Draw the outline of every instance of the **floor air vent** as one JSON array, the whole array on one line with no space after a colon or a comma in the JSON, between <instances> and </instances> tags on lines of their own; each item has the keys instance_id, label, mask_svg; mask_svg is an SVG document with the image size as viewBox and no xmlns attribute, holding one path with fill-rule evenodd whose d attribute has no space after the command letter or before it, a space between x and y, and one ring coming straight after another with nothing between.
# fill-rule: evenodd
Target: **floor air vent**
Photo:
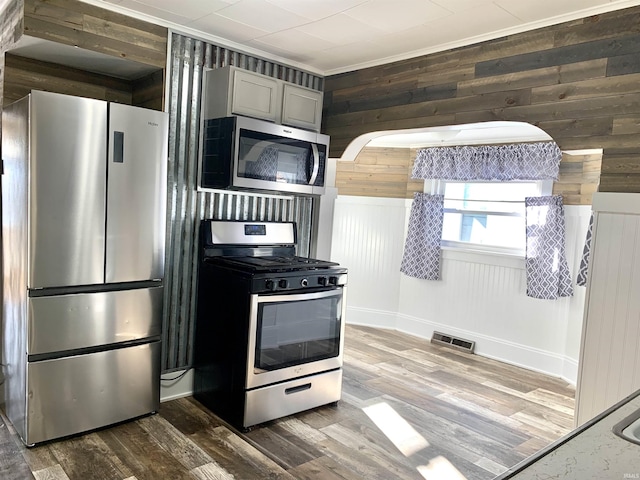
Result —
<instances>
[{"instance_id":1,"label":"floor air vent","mask_svg":"<svg viewBox=\"0 0 640 480\"><path fill-rule=\"evenodd\" d=\"M468 353L473 353L475 345L475 342L462 339L452 336L448 335L438 332L433 332L431 342L441 345L452 347Z\"/></svg>"}]
</instances>

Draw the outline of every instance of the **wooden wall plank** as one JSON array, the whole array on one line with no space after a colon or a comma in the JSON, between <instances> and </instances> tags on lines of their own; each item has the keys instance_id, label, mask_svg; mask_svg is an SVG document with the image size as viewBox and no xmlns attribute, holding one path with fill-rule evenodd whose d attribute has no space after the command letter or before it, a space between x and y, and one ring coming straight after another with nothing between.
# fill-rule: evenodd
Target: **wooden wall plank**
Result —
<instances>
[{"instance_id":1,"label":"wooden wall plank","mask_svg":"<svg viewBox=\"0 0 640 480\"><path fill-rule=\"evenodd\" d=\"M588 42L564 46L531 53L500 58L501 59L481 62L476 64L476 77L530 70L545 67L591 60L629 54L637 52L640 47L640 35L629 35L622 37L618 37L614 43L609 39L595 40Z\"/></svg>"},{"instance_id":2,"label":"wooden wall plank","mask_svg":"<svg viewBox=\"0 0 640 480\"><path fill-rule=\"evenodd\" d=\"M512 35L489 42L485 42L475 46L461 48L462 54L469 58L469 63L475 64L481 62L493 60L506 57L524 55L553 48L555 46L555 30L551 27L528 32L528 35Z\"/></svg>"},{"instance_id":3,"label":"wooden wall plank","mask_svg":"<svg viewBox=\"0 0 640 480\"><path fill-rule=\"evenodd\" d=\"M360 195L384 197L393 197L404 198L408 196L412 196L413 192L407 190L410 183L410 166L412 162L412 151L407 148L365 147L354 161L341 161L337 163L337 171L339 179L335 183L341 194L350 195ZM424 182L419 182L421 186Z\"/></svg>"},{"instance_id":4,"label":"wooden wall plank","mask_svg":"<svg viewBox=\"0 0 640 480\"><path fill-rule=\"evenodd\" d=\"M588 17L573 25L556 31L554 35L554 46L558 47L560 46L573 45L591 41L636 34L640 33L640 13L636 11L626 10L618 10L599 15Z\"/></svg>"},{"instance_id":5,"label":"wooden wall plank","mask_svg":"<svg viewBox=\"0 0 640 480\"><path fill-rule=\"evenodd\" d=\"M24 33L31 36L78 47L97 52L128 59L160 68L165 68L168 29L75 0L25 0L24 17Z\"/></svg>"},{"instance_id":6,"label":"wooden wall plank","mask_svg":"<svg viewBox=\"0 0 640 480\"><path fill-rule=\"evenodd\" d=\"M366 84L358 85L347 88L335 90L331 92L332 96L332 101L336 104L357 99L370 97L372 94L379 95L385 95L394 93L400 91L411 91L417 88L419 81L415 78L408 78L401 77L399 78L386 78L383 85L373 84Z\"/></svg>"},{"instance_id":7,"label":"wooden wall plank","mask_svg":"<svg viewBox=\"0 0 640 480\"><path fill-rule=\"evenodd\" d=\"M33 89L119 102L126 104L132 104L132 85L127 81L55 64L20 57L8 53L5 57L6 67L4 101L10 103L27 95Z\"/></svg>"},{"instance_id":8,"label":"wooden wall plank","mask_svg":"<svg viewBox=\"0 0 640 480\"><path fill-rule=\"evenodd\" d=\"M0 108L4 97L5 60L5 54L19 39L22 35L23 27L24 0L9 0L4 6L0 14Z\"/></svg>"},{"instance_id":9,"label":"wooden wall plank","mask_svg":"<svg viewBox=\"0 0 640 480\"><path fill-rule=\"evenodd\" d=\"M633 53L629 54L616 56L609 59L607 70L607 75L612 76L625 75L640 72L640 60L637 53Z\"/></svg>"},{"instance_id":10,"label":"wooden wall plank","mask_svg":"<svg viewBox=\"0 0 640 480\"><path fill-rule=\"evenodd\" d=\"M615 134L640 134L640 115L631 115L629 116L621 116L614 119L612 133Z\"/></svg>"},{"instance_id":11,"label":"wooden wall plank","mask_svg":"<svg viewBox=\"0 0 640 480\"><path fill-rule=\"evenodd\" d=\"M78 30L82 29L84 15L81 10L72 9L70 3L63 6L56 4L59 2L50 2L38 0L32 1L27 0L25 6L25 16L31 16L45 20L50 23L64 27Z\"/></svg>"},{"instance_id":12,"label":"wooden wall plank","mask_svg":"<svg viewBox=\"0 0 640 480\"><path fill-rule=\"evenodd\" d=\"M537 126L553 137L566 136L576 137L599 136L610 135L613 128L613 117L598 117L579 119L569 119L537 122Z\"/></svg>"},{"instance_id":13,"label":"wooden wall plank","mask_svg":"<svg viewBox=\"0 0 640 480\"><path fill-rule=\"evenodd\" d=\"M640 174L634 174L630 173L624 174L614 174L602 173L600 181L600 187L598 191L626 193L638 193L638 185L640 185Z\"/></svg>"},{"instance_id":14,"label":"wooden wall plank","mask_svg":"<svg viewBox=\"0 0 640 480\"><path fill-rule=\"evenodd\" d=\"M4 6L0 14L0 23L1 27L0 34L0 48L5 51L16 42L18 41L22 34L22 25L24 10L24 0L9 0Z\"/></svg>"},{"instance_id":15,"label":"wooden wall plank","mask_svg":"<svg viewBox=\"0 0 640 480\"><path fill-rule=\"evenodd\" d=\"M417 87L420 88L426 86L436 85L445 83L458 82L458 85L465 80L473 79L475 74L475 69L473 65L462 65L446 70L440 71L436 71L420 74L417 77Z\"/></svg>"},{"instance_id":16,"label":"wooden wall plank","mask_svg":"<svg viewBox=\"0 0 640 480\"><path fill-rule=\"evenodd\" d=\"M635 74L591 79L558 85L545 86L532 88L531 95L531 104L541 103L598 97L603 97L617 95L622 95L636 92L640 83L640 74Z\"/></svg>"},{"instance_id":17,"label":"wooden wall plank","mask_svg":"<svg viewBox=\"0 0 640 480\"><path fill-rule=\"evenodd\" d=\"M530 89L520 89L491 93L474 97L464 97L427 101L409 104L403 103L398 105L381 108L366 109L362 104L360 110L335 117L330 117L325 120L326 128L362 123L362 124L381 123L410 118L417 118L428 116L453 114L498 106L502 108L507 109L530 104ZM327 113L331 114L331 108L327 108Z\"/></svg>"},{"instance_id":18,"label":"wooden wall plank","mask_svg":"<svg viewBox=\"0 0 640 480\"><path fill-rule=\"evenodd\" d=\"M549 121L565 119L582 119L594 117L600 117L636 114L640 114L640 88L638 92L623 95L588 98L558 102L539 103L534 105L515 106L507 109L502 107L460 113L455 116L460 123L470 123L467 118L474 118L483 117L484 121L493 120L506 120L527 122L535 125L543 121ZM555 139L557 143L562 144L562 136Z\"/></svg>"},{"instance_id":19,"label":"wooden wall plank","mask_svg":"<svg viewBox=\"0 0 640 480\"><path fill-rule=\"evenodd\" d=\"M75 0L25 0L19 2L20 22L16 27L15 39L25 35L73 46L155 67L155 71L141 79L123 80L64 66L7 55L9 63L3 85L5 89L1 96L7 101L13 101L23 97L33 89L43 90L107 100L161 110L164 99L164 76L168 29Z\"/></svg>"},{"instance_id":20,"label":"wooden wall plank","mask_svg":"<svg viewBox=\"0 0 640 480\"><path fill-rule=\"evenodd\" d=\"M127 40L116 37L107 37L89 32L77 30L55 24L29 15L24 16L25 34L35 37L85 49L116 57L123 58L160 68L164 68L166 61L166 49L162 51L131 44Z\"/></svg>"},{"instance_id":21,"label":"wooden wall plank","mask_svg":"<svg viewBox=\"0 0 640 480\"><path fill-rule=\"evenodd\" d=\"M132 84L132 105L162 111L164 110L164 70L159 70L151 74L136 80Z\"/></svg>"},{"instance_id":22,"label":"wooden wall plank","mask_svg":"<svg viewBox=\"0 0 640 480\"><path fill-rule=\"evenodd\" d=\"M625 174L627 173L640 174L640 154L636 155L609 155L603 163L602 166L602 174Z\"/></svg>"},{"instance_id":23,"label":"wooden wall plank","mask_svg":"<svg viewBox=\"0 0 640 480\"><path fill-rule=\"evenodd\" d=\"M74 12L80 13L123 25L136 28L154 35L166 37L167 31L165 27L140 20L134 17L129 16L76 0L24 0L25 12L37 16L47 17L46 12L51 12L53 8L57 8L62 12L56 16L61 19L66 15L73 15Z\"/></svg>"}]
</instances>

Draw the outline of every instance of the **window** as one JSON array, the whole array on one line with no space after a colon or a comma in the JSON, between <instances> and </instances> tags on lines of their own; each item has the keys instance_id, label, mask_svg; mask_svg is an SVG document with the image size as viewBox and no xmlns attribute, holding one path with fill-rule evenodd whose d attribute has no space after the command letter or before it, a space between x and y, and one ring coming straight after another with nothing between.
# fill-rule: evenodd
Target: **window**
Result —
<instances>
[{"instance_id":1,"label":"window","mask_svg":"<svg viewBox=\"0 0 640 480\"><path fill-rule=\"evenodd\" d=\"M552 181L505 182L467 182L439 181L437 187L438 192L444 195L444 216L442 240L445 246L523 255L525 251L525 197L550 194Z\"/></svg>"}]
</instances>

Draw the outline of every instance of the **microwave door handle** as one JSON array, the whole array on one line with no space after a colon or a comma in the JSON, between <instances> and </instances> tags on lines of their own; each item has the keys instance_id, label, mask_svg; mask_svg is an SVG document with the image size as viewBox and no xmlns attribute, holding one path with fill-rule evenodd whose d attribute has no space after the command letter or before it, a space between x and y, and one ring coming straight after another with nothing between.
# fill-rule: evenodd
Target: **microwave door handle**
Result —
<instances>
[{"instance_id":1,"label":"microwave door handle","mask_svg":"<svg viewBox=\"0 0 640 480\"><path fill-rule=\"evenodd\" d=\"M313 169L309 183L309 185L313 185L315 183L319 170L319 153L318 149L317 144L313 143L311 143L314 161Z\"/></svg>"}]
</instances>

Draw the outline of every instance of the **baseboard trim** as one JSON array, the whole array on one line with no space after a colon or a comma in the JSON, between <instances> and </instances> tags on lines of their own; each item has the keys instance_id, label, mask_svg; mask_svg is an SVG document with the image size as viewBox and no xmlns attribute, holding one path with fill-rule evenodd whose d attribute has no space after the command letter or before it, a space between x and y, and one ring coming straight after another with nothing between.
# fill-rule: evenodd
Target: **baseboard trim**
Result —
<instances>
[{"instance_id":1,"label":"baseboard trim","mask_svg":"<svg viewBox=\"0 0 640 480\"><path fill-rule=\"evenodd\" d=\"M435 330L440 331L446 328L448 333L475 341L475 353L482 356L563 379L575 386L577 378L577 361L574 369L566 369L567 360L566 356L493 337L466 330L453 328L449 326L405 315L398 315L396 324L399 331L429 339Z\"/></svg>"},{"instance_id":2,"label":"baseboard trim","mask_svg":"<svg viewBox=\"0 0 640 480\"><path fill-rule=\"evenodd\" d=\"M475 354L562 379L576 386L578 371L578 361L566 356L489 336L461 329L451 328L451 326L428 321L421 318L384 311L355 307L348 307L347 314L347 323L351 324L397 330L429 341L434 331L445 331L449 334L475 341Z\"/></svg>"},{"instance_id":3,"label":"baseboard trim","mask_svg":"<svg viewBox=\"0 0 640 480\"><path fill-rule=\"evenodd\" d=\"M371 309L358 307L347 307L347 311L346 316L348 324L376 327L387 329L396 329L396 320L397 314L394 312Z\"/></svg>"},{"instance_id":4,"label":"baseboard trim","mask_svg":"<svg viewBox=\"0 0 640 480\"><path fill-rule=\"evenodd\" d=\"M160 402L164 402L184 397L191 396L193 393L193 369L188 369L185 374L185 370L171 372L161 375L160 390ZM181 377L180 375L184 373Z\"/></svg>"}]
</instances>

